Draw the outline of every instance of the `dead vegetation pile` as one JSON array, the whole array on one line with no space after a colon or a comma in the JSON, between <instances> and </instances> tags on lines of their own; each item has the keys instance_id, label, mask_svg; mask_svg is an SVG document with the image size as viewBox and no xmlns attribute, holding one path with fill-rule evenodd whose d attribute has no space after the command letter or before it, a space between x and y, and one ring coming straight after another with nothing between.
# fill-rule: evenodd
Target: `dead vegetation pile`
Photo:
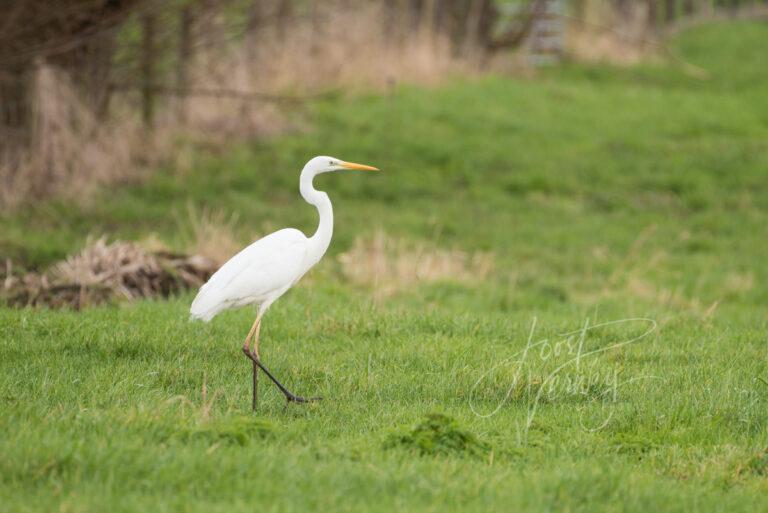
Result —
<instances>
[{"instance_id":1,"label":"dead vegetation pile","mask_svg":"<svg viewBox=\"0 0 768 513\"><path fill-rule=\"evenodd\" d=\"M5 275L1 294L8 304L16 306L46 306L54 308L67 307L77 309L96 304L118 300L131 300L140 298L165 297L177 292L202 285L216 269L216 264L211 260L201 256L187 256L164 251L151 252L134 243L118 241L108 244L104 237L86 246L80 253L54 265L47 272L16 275L10 261L6 262Z\"/></svg>"}]
</instances>

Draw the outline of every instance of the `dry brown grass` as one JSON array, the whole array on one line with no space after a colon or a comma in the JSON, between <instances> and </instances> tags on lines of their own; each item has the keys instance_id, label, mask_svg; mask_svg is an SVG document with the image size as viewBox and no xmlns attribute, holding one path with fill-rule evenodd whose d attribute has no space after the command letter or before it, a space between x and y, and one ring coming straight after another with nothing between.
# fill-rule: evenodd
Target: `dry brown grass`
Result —
<instances>
[{"instance_id":1,"label":"dry brown grass","mask_svg":"<svg viewBox=\"0 0 768 513\"><path fill-rule=\"evenodd\" d=\"M365 87L386 87L394 82L405 81L425 84L434 83L457 71L467 71L472 67L470 63L452 54L447 38L430 31L408 30L401 26L391 26L383 22L385 15L381 4L360 4L352 8L334 3L318 4L314 18L298 20L282 35L276 27L267 27L242 50L250 56L252 77L257 88L270 91L313 91L342 86L346 88Z\"/></svg>"},{"instance_id":2,"label":"dry brown grass","mask_svg":"<svg viewBox=\"0 0 768 513\"><path fill-rule=\"evenodd\" d=\"M670 254L664 249L657 246L654 237L659 226L651 224L638 233L633 243L625 255L611 255L607 247L594 247L592 253L595 259L605 261L612 258L617 260L614 270L603 283L601 289L584 291L576 295L585 304L594 304L605 298L638 298L674 312L683 312L707 321L714 316L724 297L698 297L677 283L659 283L653 276L657 270L664 267ZM736 294L749 290L752 284L750 275L731 274L726 277L722 292Z\"/></svg>"},{"instance_id":3,"label":"dry brown grass","mask_svg":"<svg viewBox=\"0 0 768 513\"><path fill-rule=\"evenodd\" d=\"M228 214L221 210L199 209L190 203L187 208L187 219L180 222L180 229L184 232L186 253L203 256L218 265L223 264L243 248L245 240L237 235L238 216L234 214Z\"/></svg>"},{"instance_id":4,"label":"dry brown grass","mask_svg":"<svg viewBox=\"0 0 768 513\"><path fill-rule=\"evenodd\" d=\"M418 284L445 281L472 284L483 281L491 275L494 269L494 256L490 253L480 252L470 253L457 249L443 249L425 242L415 243L389 237L381 231L377 231L372 238L357 238L350 250L338 256L344 277L353 283L372 287L377 297L385 297Z\"/></svg>"},{"instance_id":5,"label":"dry brown grass","mask_svg":"<svg viewBox=\"0 0 768 513\"><path fill-rule=\"evenodd\" d=\"M647 4L643 2L635 2L629 5L627 15L620 16L609 2L590 2L584 19L572 21L568 34L568 53L576 59L588 62L605 62L621 65L633 65L659 50L657 35L649 28Z\"/></svg>"},{"instance_id":6,"label":"dry brown grass","mask_svg":"<svg viewBox=\"0 0 768 513\"><path fill-rule=\"evenodd\" d=\"M33 96L33 117L32 140L29 148L12 160L7 157L0 165L0 182L4 184L0 192L0 205L16 205L27 199L48 195L75 194L79 197L86 197L95 187L128 178L135 173L134 164L139 154L141 134L137 125L125 122L105 122L98 119L93 110L78 94L66 74L50 66L42 65L37 68Z\"/></svg>"}]
</instances>

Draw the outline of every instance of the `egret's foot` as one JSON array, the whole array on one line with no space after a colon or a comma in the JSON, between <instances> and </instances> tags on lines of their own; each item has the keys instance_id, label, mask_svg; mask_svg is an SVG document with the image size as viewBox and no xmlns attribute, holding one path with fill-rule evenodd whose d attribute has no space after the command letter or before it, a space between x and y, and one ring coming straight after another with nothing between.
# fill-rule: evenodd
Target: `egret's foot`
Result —
<instances>
[{"instance_id":1,"label":"egret's foot","mask_svg":"<svg viewBox=\"0 0 768 513\"><path fill-rule=\"evenodd\" d=\"M323 400L323 397L319 396L312 397L306 398L300 396L290 395L286 395L286 399L288 403L294 402L299 403L306 403L319 401Z\"/></svg>"},{"instance_id":2,"label":"egret's foot","mask_svg":"<svg viewBox=\"0 0 768 513\"><path fill-rule=\"evenodd\" d=\"M271 373L261 362L255 354L244 347L243 351L248 358L253 361L254 365L261 369L280 390L284 395L288 403L294 402L297 403L305 403L322 400L322 397L314 397L306 398L296 395L291 392L279 381Z\"/></svg>"}]
</instances>

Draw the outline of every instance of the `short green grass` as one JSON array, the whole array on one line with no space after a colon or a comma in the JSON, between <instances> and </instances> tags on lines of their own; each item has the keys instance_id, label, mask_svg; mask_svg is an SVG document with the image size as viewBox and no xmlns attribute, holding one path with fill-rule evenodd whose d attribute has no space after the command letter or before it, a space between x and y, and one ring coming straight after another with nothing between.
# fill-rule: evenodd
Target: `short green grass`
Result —
<instances>
[{"instance_id":1,"label":"short green grass","mask_svg":"<svg viewBox=\"0 0 768 513\"><path fill-rule=\"evenodd\" d=\"M166 168L143 184L105 192L85 208L60 200L2 217L1 251L34 266L44 265L79 247L90 232L137 239L155 233L172 245L183 246L187 205L238 214L243 237L288 225L312 230L316 214L297 197L297 171L307 157L321 152L383 167L381 175L327 176L317 181L335 201L337 225L333 248L309 281L279 300L264 320L263 360L298 393L326 396L319 404L285 406L278 392L262 379L259 413L249 413L250 367L238 348L252 320L250 310L228 312L206 325L186 321L191 294L169 300L97 307L83 312L0 309L0 511L490 511L758 511L766 508L768 487L768 268L768 103L764 49L768 26L761 23L712 24L686 33L673 43L682 56L712 73L704 82L663 64L624 69L572 64L528 80L498 77L458 81L430 90L404 86L392 94L339 99L312 106L312 131L240 147L226 155L201 157L187 174ZM444 282L411 286L383 298L339 278L337 254L378 228L396 237L495 254L493 278L475 285ZM588 326L585 337L564 335Z\"/></svg>"}]
</instances>

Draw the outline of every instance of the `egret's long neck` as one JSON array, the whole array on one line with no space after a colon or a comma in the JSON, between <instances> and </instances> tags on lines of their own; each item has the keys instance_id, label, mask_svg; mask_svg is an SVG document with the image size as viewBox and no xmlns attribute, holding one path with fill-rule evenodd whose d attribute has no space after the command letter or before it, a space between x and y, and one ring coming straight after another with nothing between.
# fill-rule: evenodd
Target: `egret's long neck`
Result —
<instances>
[{"instance_id":1,"label":"egret's long neck","mask_svg":"<svg viewBox=\"0 0 768 513\"><path fill-rule=\"evenodd\" d=\"M313 179L316 173L306 168L301 172L300 183L300 191L302 196L309 204L313 205L317 208L319 215L319 224L315 233L310 239L312 244L313 258L318 260L323 256L329 245L332 237L333 229L333 213L331 201L326 193L315 189L313 185Z\"/></svg>"}]
</instances>

